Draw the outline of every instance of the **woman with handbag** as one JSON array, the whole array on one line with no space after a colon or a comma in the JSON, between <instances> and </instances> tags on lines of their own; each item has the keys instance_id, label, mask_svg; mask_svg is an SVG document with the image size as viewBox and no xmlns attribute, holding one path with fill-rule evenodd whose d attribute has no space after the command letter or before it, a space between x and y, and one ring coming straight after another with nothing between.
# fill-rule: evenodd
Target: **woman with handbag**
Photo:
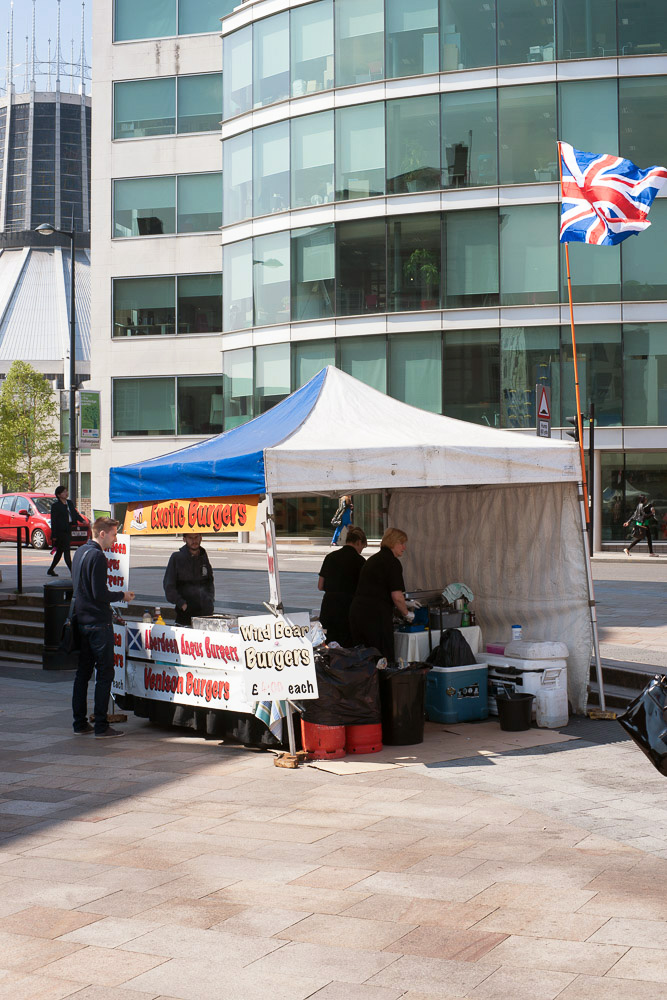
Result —
<instances>
[{"instance_id":1,"label":"woman with handbag","mask_svg":"<svg viewBox=\"0 0 667 1000\"><path fill-rule=\"evenodd\" d=\"M624 528L632 525L633 541L623 550L626 555L630 557L630 550L641 541L646 540L650 557L656 557L659 555L653 551L651 528L651 522L655 520L655 510L652 502L647 501L647 497L643 495L639 497L639 501L635 510L630 519L624 523Z\"/></svg>"},{"instance_id":2,"label":"woman with handbag","mask_svg":"<svg viewBox=\"0 0 667 1000\"><path fill-rule=\"evenodd\" d=\"M340 497L338 508L331 521L331 525L335 528L331 543L333 547L339 544L345 544L344 538L340 537L347 533L342 530L349 527L352 522L353 509L353 503L351 495L344 495Z\"/></svg>"}]
</instances>

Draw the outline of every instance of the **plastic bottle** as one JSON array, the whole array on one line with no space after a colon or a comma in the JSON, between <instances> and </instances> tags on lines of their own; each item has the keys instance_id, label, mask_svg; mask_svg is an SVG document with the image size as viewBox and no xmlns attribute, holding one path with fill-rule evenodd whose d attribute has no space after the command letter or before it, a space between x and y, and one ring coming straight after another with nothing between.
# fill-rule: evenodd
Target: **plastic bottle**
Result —
<instances>
[{"instance_id":1,"label":"plastic bottle","mask_svg":"<svg viewBox=\"0 0 667 1000\"><path fill-rule=\"evenodd\" d=\"M464 601L463 612L462 614L461 627L466 627L470 626L471 622L471 613L467 601Z\"/></svg>"},{"instance_id":2,"label":"plastic bottle","mask_svg":"<svg viewBox=\"0 0 667 1000\"><path fill-rule=\"evenodd\" d=\"M144 612L142 619L142 622L146 624L152 624L153 620L149 610L147 608Z\"/></svg>"},{"instance_id":3,"label":"plastic bottle","mask_svg":"<svg viewBox=\"0 0 667 1000\"><path fill-rule=\"evenodd\" d=\"M511 642L520 641L522 638L522 625L511 625Z\"/></svg>"},{"instance_id":4,"label":"plastic bottle","mask_svg":"<svg viewBox=\"0 0 667 1000\"><path fill-rule=\"evenodd\" d=\"M156 606L154 611L155 615L155 624L162 625L166 624L161 614L161 608Z\"/></svg>"}]
</instances>

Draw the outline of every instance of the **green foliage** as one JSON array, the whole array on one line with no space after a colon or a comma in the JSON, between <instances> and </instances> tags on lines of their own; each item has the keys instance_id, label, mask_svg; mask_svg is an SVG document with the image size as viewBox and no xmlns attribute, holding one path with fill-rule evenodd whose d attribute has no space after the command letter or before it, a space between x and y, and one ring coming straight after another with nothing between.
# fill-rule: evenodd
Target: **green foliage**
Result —
<instances>
[{"instance_id":1,"label":"green foliage","mask_svg":"<svg viewBox=\"0 0 667 1000\"><path fill-rule=\"evenodd\" d=\"M408 280L415 281L426 289L428 298L433 287L438 288L440 279L440 275L437 257L432 251L425 248L419 248L414 250L404 265L404 275Z\"/></svg>"},{"instance_id":2,"label":"green foliage","mask_svg":"<svg viewBox=\"0 0 667 1000\"><path fill-rule=\"evenodd\" d=\"M6 491L23 490L38 490L52 487L54 479L58 479L62 463L59 438L56 428L59 410L52 388L46 378L26 362L14 361L0 389L0 482Z\"/></svg>"}]
</instances>

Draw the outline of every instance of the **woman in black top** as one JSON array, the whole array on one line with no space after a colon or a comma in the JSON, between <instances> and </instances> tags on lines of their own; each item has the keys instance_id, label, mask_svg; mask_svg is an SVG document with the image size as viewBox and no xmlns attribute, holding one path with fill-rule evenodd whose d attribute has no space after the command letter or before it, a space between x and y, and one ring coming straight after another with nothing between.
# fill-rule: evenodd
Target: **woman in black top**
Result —
<instances>
[{"instance_id":1,"label":"woman in black top","mask_svg":"<svg viewBox=\"0 0 667 1000\"><path fill-rule=\"evenodd\" d=\"M325 557L319 574L318 589L324 593L320 615L320 620L327 634L327 642L335 641L344 647L352 646L352 641L349 624L349 609L356 590L360 574L366 563L361 554L367 543L367 538L362 529L350 526L343 546Z\"/></svg>"},{"instance_id":2,"label":"woman in black top","mask_svg":"<svg viewBox=\"0 0 667 1000\"><path fill-rule=\"evenodd\" d=\"M390 662L394 660L393 609L395 606L403 616L408 617L408 610L405 602L403 574L399 560L406 548L407 536L401 529L393 528L386 531L382 537L380 552L368 559L360 575L356 593L351 605L349 620L353 642L378 649Z\"/></svg>"}]
</instances>

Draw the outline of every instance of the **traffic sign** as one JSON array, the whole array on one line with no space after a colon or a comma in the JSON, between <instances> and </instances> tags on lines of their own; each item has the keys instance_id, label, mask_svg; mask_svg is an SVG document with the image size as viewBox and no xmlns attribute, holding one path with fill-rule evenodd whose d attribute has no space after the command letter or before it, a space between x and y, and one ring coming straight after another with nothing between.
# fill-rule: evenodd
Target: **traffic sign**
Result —
<instances>
[{"instance_id":1,"label":"traffic sign","mask_svg":"<svg viewBox=\"0 0 667 1000\"><path fill-rule=\"evenodd\" d=\"M551 417L550 394L550 387L540 383L536 385L535 400L536 398L536 428L537 436L547 438L551 438Z\"/></svg>"}]
</instances>

